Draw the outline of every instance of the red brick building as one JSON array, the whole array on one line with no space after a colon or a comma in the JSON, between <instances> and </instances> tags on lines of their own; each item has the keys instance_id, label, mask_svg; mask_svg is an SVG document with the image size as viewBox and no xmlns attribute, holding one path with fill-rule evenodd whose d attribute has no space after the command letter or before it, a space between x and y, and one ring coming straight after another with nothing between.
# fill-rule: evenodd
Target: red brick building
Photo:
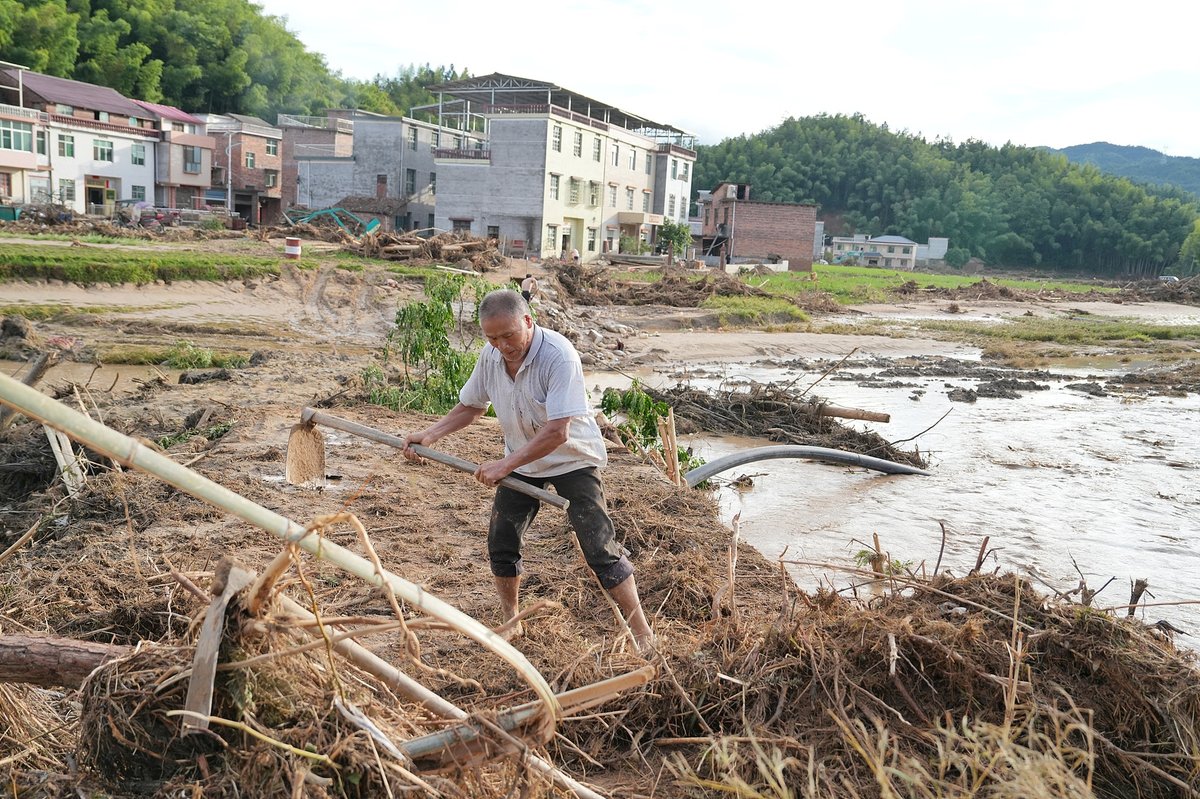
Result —
<instances>
[{"instance_id":1,"label":"red brick building","mask_svg":"<svg viewBox=\"0 0 1200 799\"><path fill-rule=\"evenodd\" d=\"M751 201L749 184L720 183L703 204L701 253L720 256L722 262L783 260L788 262L788 271L811 271L817 206L809 204Z\"/></svg>"},{"instance_id":2,"label":"red brick building","mask_svg":"<svg viewBox=\"0 0 1200 799\"><path fill-rule=\"evenodd\" d=\"M199 115L207 127L207 131L217 141L213 156L212 180L207 195L210 204L228 204L232 213L243 218L252 225L278 223L282 218L281 152L282 130L256 117L237 114L217 115Z\"/></svg>"}]
</instances>

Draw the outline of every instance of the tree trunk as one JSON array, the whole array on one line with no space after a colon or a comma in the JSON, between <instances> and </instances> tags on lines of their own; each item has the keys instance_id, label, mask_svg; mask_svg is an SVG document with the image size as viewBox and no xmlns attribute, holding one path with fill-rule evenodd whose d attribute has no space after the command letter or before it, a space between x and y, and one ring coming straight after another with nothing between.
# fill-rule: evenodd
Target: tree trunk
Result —
<instances>
[{"instance_id":1,"label":"tree trunk","mask_svg":"<svg viewBox=\"0 0 1200 799\"><path fill-rule=\"evenodd\" d=\"M46 687L63 687L77 688L97 666L133 651L131 647L47 636L3 635L0 639L0 683L21 682Z\"/></svg>"}]
</instances>

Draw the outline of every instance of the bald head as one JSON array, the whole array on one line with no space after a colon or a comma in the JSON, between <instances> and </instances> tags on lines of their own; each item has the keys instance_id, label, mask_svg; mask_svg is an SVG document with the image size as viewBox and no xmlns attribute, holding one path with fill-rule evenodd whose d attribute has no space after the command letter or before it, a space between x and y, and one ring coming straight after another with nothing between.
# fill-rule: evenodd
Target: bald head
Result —
<instances>
[{"instance_id":1,"label":"bald head","mask_svg":"<svg viewBox=\"0 0 1200 799\"><path fill-rule=\"evenodd\" d=\"M510 289L500 289L488 293L481 302L479 309L479 318L481 323L491 319L506 318L519 318L531 314L529 306L521 294Z\"/></svg>"}]
</instances>

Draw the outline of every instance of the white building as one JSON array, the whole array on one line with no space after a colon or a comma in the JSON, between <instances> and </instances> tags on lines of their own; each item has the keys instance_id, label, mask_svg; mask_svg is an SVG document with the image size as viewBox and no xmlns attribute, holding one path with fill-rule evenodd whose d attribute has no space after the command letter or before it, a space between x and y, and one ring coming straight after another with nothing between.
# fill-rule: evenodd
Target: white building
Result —
<instances>
[{"instance_id":1,"label":"white building","mask_svg":"<svg viewBox=\"0 0 1200 799\"><path fill-rule=\"evenodd\" d=\"M50 199L81 213L111 214L118 199L154 201L156 146L160 131L148 112L112 89L12 68L0 70L0 85L5 86L6 99L14 98L14 88L19 94L17 113L27 113L27 122L15 121L12 110L0 117L0 151L6 141L15 145L23 163L29 160L23 148L30 142L34 166L9 173L10 189L14 201L43 202ZM1 155L0 171L8 171Z\"/></svg>"},{"instance_id":2,"label":"white building","mask_svg":"<svg viewBox=\"0 0 1200 799\"><path fill-rule=\"evenodd\" d=\"M549 83L496 74L429 87L439 102L413 111L437 111L442 146L434 152L438 177L435 226L503 239L511 252L551 258L578 248L584 260L619 249L623 240L633 247L652 246L664 218L686 223L695 155L693 134L651 121ZM457 148L448 146L451 136L468 130L483 136L483 147Z\"/></svg>"}]
</instances>

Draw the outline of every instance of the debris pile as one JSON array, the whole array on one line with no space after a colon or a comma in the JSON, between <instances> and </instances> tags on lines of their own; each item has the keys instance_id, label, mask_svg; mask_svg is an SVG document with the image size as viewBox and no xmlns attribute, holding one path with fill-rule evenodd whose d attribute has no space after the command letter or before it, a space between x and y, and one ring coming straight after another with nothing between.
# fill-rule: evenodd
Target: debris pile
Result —
<instances>
[{"instance_id":1,"label":"debris pile","mask_svg":"<svg viewBox=\"0 0 1200 799\"><path fill-rule=\"evenodd\" d=\"M696 430L759 437L782 443L824 447L848 451L923 468L926 464L918 452L899 449L874 432L854 429L823 413L824 401L816 397L807 397L786 385L751 383L745 386L708 390L681 385L666 390L644 389L652 398L672 406L681 431L691 432Z\"/></svg>"},{"instance_id":2,"label":"debris pile","mask_svg":"<svg viewBox=\"0 0 1200 799\"><path fill-rule=\"evenodd\" d=\"M360 256L398 261L454 263L462 269L464 260L468 269L479 272L491 271L505 265L505 258L499 253L497 240L474 237L467 234L442 232L425 238L415 233L385 233L368 233L344 246L346 250Z\"/></svg>"},{"instance_id":3,"label":"debris pile","mask_svg":"<svg viewBox=\"0 0 1200 799\"><path fill-rule=\"evenodd\" d=\"M653 792L666 799L704 794L781 795L780 786L813 799L840 797L1107 796L1175 797L1200 791L1194 753L1200 740L1200 682L1194 655L1178 651L1165 630L1128 618L1122 597L1103 610L1094 592L1041 594L1017 575L986 574L987 540L973 568L956 577L937 566L905 565L875 545L873 572L823 564L825 573L845 572L852 586L806 592L722 525L712 495L671 485L627 453L615 449L605 480L618 540L632 552L641 593L661 640L650 681L555 729L534 724L512 733L544 762L613 795ZM0 782L21 796L112 795L264 796L564 796L507 736L499 706L527 706L535 694L511 665L489 657L426 614L328 565L278 546L275 540L146 475L99 465L73 501L56 479L6 498L0 537L0 640L34 630L133 650L112 656L81 686L52 690L0 679ZM300 357L282 353L273 373L246 373L246 402L225 408L238 427L200 460L183 440L170 449L214 480L321 530L323 545L377 553L429 592L483 618L496 613L478 531L486 529L491 491L434 465L397 464L393 452L339 446L337 468L360 484L340 495L280 487L281 453L271 435L296 419L296 406L256 401L255 381L278 393L282 375L306 368ZM576 553L564 515L545 510L528 532L524 634L513 643L561 691L640 671L647 663L620 645L611 612ZM126 432L146 439L204 397L205 386L179 386L131 403L128 396L89 392L89 404ZM444 720L341 652L342 631L472 715ZM206 732L183 736L187 704L204 630L220 613L225 621ZM431 417L390 412L343 396L339 412L381 429L419 430ZM503 449L499 428L480 423L446 440L458 456L480 463ZM269 580L230 598L232 563L213 568L228 551ZM42 429L23 421L7 459L25 460ZM431 739L455 742L436 763L415 746ZM363 529L324 516L330 509L355 513ZM483 734L489 748L457 747L468 734Z\"/></svg>"},{"instance_id":4,"label":"debris pile","mask_svg":"<svg viewBox=\"0 0 1200 799\"><path fill-rule=\"evenodd\" d=\"M648 273L658 278L652 282L618 281L612 277L612 270L606 265L560 262L555 265L558 281L571 299L586 305L663 305L687 308L700 307L706 299L715 296L768 296L766 292L722 271L705 271L698 275L678 266L664 268Z\"/></svg>"}]
</instances>

